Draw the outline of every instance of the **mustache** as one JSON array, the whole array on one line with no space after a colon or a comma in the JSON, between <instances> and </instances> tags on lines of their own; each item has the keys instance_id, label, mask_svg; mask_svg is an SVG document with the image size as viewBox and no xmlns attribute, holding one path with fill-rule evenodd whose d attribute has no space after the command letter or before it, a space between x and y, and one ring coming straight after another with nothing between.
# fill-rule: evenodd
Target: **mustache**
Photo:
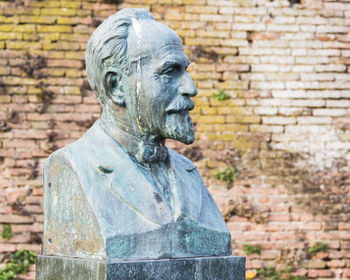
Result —
<instances>
[{"instance_id":1,"label":"mustache","mask_svg":"<svg viewBox=\"0 0 350 280\"><path fill-rule=\"evenodd\" d=\"M190 99L177 99L174 101L167 107L165 111L168 113L175 113L187 110L188 111L190 111L194 109L194 104L192 100Z\"/></svg>"}]
</instances>

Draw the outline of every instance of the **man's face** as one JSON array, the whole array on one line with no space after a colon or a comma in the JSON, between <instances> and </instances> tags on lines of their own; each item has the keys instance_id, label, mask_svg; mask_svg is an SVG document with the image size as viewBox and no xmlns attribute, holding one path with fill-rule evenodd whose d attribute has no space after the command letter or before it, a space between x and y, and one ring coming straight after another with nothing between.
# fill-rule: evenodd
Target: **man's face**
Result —
<instances>
[{"instance_id":1,"label":"man's face","mask_svg":"<svg viewBox=\"0 0 350 280\"><path fill-rule=\"evenodd\" d=\"M144 21L140 23L141 31L137 32L131 26L128 41L128 56L131 67L131 74L123 79L126 97L126 102L129 115L134 120L141 135L146 135L151 138L162 139L168 138L180 141L186 144L191 144L194 140L194 128L188 112L194 108L193 101L189 98L197 95L197 90L190 76L186 73L186 69L189 64L189 60L184 51L182 43L176 33L164 25L151 21Z\"/></svg>"}]
</instances>

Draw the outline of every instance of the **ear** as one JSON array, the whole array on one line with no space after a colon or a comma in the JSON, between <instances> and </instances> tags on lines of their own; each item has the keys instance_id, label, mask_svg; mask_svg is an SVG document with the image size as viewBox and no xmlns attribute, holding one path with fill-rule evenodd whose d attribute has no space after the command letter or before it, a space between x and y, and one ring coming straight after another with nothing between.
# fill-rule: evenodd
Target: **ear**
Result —
<instances>
[{"instance_id":1,"label":"ear","mask_svg":"<svg viewBox=\"0 0 350 280\"><path fill-rule=\"evenodd\" d=\"M122 85L121 86L121 81L123 76L119 69L113 68L109 68L104 75L104 85L107 95L111 98L114 103L120 106L124 107L126 106L124 94L124 89Z\"/></svg>"}]
</instances>

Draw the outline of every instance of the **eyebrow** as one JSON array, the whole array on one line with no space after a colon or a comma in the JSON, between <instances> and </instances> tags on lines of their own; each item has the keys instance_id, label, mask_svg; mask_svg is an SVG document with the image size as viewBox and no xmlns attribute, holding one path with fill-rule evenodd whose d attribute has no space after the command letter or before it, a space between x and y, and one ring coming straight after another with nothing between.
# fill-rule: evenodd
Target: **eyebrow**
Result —
<instances>
[{"instance_id":1,"label":"eyebrow","mask_svg":"<svg viewBox=\"0 0 350 280\"><path fill-rule=\"evenodd\" d=\"M167 59L158 67L158 71L161 72L165 70L169 67L175 65L184 65L186 69L189 66L190 62L188 58L185 58L173 57L168 59Z\"/></svg>"}]
</instances>

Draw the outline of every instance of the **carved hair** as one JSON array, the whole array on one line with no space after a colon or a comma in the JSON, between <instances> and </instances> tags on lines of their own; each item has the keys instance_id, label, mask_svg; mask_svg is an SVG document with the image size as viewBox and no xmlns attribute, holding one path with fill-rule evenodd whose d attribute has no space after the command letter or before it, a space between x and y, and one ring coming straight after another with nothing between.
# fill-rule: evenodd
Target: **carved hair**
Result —
<instances>
[{"instance_id":1,"label":"carved hair","mask_svg":"<svg viewBox=\"0 0 350 280\"><path fill-rule=\"evenodd\" d=\"M102 22L93 33L87 44L86 54L85 58L87 75L89 83L95 93L101 104L105 104L107 97L104 90L103 83L104 75L108 69L112 66L119 69L124 74L128 75L129 71L129 67L127 55L127 42L130 26L132 26L132 18L139 20L155 20L151 13L144 9L138 9L126 8L112 15Z\"/></svg>"}]
</instances>

